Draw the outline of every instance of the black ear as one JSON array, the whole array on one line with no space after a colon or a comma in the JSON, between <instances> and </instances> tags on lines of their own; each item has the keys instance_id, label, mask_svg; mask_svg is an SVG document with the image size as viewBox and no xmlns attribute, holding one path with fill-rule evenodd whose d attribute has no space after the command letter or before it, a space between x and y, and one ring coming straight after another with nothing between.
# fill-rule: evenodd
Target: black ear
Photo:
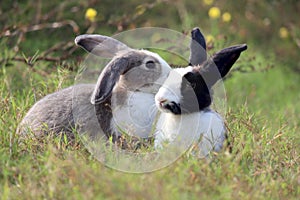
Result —
<instances>
[{"instance_id":1,"label":"black ear","mask_svg":"<svg viewBox=\"0 0 300 200\"><path fill-rule=\"evenodd\" d=\"M131 49L128 46L121 42L117 40L107 36L105 36L94 34L83 34L85 35L80 35L75 38L75 44L81 47L87 51L95 55L107 58L111 58L121 51L127 51Z\"/></svg>"},{"instance_id":2,"label":"black ear","mask_svg":"<svg viewBox=\"0 0 300 200\"><path fill-rule=\"evenodd\" d=\"M216 53L209 59L199 68L198 69L201 75L208 86L208 87L212 87L216 82L224 77L230 70L233 65L237 60L242 52L247 49L247 45L245 44L241 44L243 45L237 45L226 48Z\"/></svg>"},{"instance_id":3,"label":"black ear","mask_svg":"<svg viewBox=\"0 0 300 200\"><path fill-rule=\"evenodd\" d=\"M241 53L247 49L247 45L245 44L240 44L242 45L237 45L233 46L223 49L215 54L213 55L212 59L219 71L222 78L227 74L233 65L237 60L239 57Z\"/></svg>"},{"instance_id":4,"label":"black ear","mask_svg":"<svg viewBox=\"0 0 300 200\"><path fill-rule=\"evenodd\" d=\"M94 104L101 103L105 101L111 94L114 87L117 82L122 74L126 73L130 68L128 58L121 57L113 60L109 63L108 64L101 73L99 77L93 93L91 99L91 103Z\"/></svg>"},{"instance_id":5,"label":"black ear","mask_svg":"<svg viewBox=\"0 0 300 200\"><path fill-rule=\"evenodd\" d=\"M206 61L207 57L206 48L206 43L205 39L198 26L191 31L191 37L192 39L190 45L190 52L189 65L196 66L194 65L199 65Z\"/></svg>"}]
</instances>

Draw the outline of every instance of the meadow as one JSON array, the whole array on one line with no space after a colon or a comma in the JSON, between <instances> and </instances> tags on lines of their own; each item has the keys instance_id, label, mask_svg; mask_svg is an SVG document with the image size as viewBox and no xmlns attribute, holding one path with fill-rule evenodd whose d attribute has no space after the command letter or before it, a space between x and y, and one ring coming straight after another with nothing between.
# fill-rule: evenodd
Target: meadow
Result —
<instances>
[{"instance_id":1,"label":"meadow","mask_svg":"<svg viewBox=\"0 0 300 200\"><path fill-rule=\"evenodd\" d=\"M271 0L267 1L252 0L239 2L206 0L197 2L191 1L132 1L128 3L108 1L38 1L28 0L26 1L4 1L0 9L0 144L0 199L230 199L298 199L300 195L300 119L300 64L299 60L300 44L300 28L296 26L300 3L296 1ZM230 74L224 82L227 96L227 103L225 115L230 145L209 161L184 155L171 165L155 172L140 174L126 173L114 170L97 161L86 149L78 137L72 142L62 138L49 136L42 139L29 139L19 144L19 136L15 134L18 124L33 104L39 99L48 94L74 84L74 79L86 54L83 50L76 48L73 41L76 35L87 33L95 33L111 35L127 30L147 26L163 27L186 33L196 26L200 27L208 41L209 54L228 46L240 43L248 43L248 49L234 66ZM98 14L86 15L87 8L93 8ZM282 11L287 14L281 16Z\"/></svg>"}]
</instances>

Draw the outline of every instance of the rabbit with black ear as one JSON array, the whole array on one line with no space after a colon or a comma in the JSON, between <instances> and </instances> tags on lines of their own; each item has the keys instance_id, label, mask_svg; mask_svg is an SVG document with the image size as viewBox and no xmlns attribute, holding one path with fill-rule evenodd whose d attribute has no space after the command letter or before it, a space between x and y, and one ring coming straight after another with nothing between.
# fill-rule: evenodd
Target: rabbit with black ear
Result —
<instances>
[{"instance_id":1,"label":"rabbit with black ear","mask_svg":"<svg viewBox=\"0 0 300 200\"><path fill-rule=\"evenodd\" d=\"M49 95L40 100L31 108L22 121L18 129L18 133L25 134L30 130L36 135L44 134L50 131L56 134L64 131L69 137L73 136L72 130L76 127L80 130L89 131L88 134L93 136L101 134L100 127L107 136L119 136L119 128L124 129L134 135L142 137L147 137L151 130L156 110L151 116L147 115L151 106L155 104L154 99L154 95L159 89L158 85L164 81L170 70L170 66L158 55L149 51L132 49L126 45L119 41L109 37L100 35L87 34L76 37L75 43L79 46L95 55L112 59L103 70L100 75L96 85L92 84L85 84L75 85Z\"/></svg>"},{"instance_id":2,"label":"rabbit with black ear","mask_svg":"<svg viewBox=\"0 0 300 200\"><path fill-rule=\"evenodd\" d=\"M226 75L239 57L241 52L247 49L247 45L243 44L226 48L214 54L211 58L206 60L206 56L200 56L201 59L194 59L198 65L175 69L171 71L166 80L155 96L155 101L157 106L162 113L157 123L155 134L155 149L163 148L165 143L178 145L187 141L198 141L196 146L198 150L197 153L199 157L207 156L211 150L218 151L222 148L226 132L224 122L221 116L210 108L212 100L211 93L212 86ZM205 41L201 32L195 32L198 37L198 41ZM193 34L197 29L192 31L192 38L194 39ZM183 141L175 142L176 138ZM195 55L192 51L191 58Z\"/></svg>"}]
</instances>

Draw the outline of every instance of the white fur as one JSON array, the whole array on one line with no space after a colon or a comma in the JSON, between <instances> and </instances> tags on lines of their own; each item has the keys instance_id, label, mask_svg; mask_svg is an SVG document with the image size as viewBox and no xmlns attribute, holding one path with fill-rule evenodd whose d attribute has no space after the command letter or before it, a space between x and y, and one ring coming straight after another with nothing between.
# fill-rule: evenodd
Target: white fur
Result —
<instances>
[{"instance_id":1,"label":"white fur","mask_svg":"<svg viewBox=\"0 0 300 200\"><path fill-rule=\"evenodd\" d=\"M160 88L156 95L155 96L155 101L156 105L161 111L166 112L170 112L159 105L161 101L166 100L169 102L173 101L175 102L179 102L182 97L181 92L181 81L183 76L187 73L192 71L192 67L190 65L189 67L183 68L179 68L175 69L170 72L168 77Z\"/></svg>"},{"instance_id":2,"label":"white fur","mask_svg":"<svg viewBox=\"0 0 300 200\"><path fill-rule=\"evenodd\" d=\"M204 157L208 155L212 150L217 152L221 150L225 139L226 131L225 126L223 120L219 114L213 111L202 111L200 112L194 113L186 115L174 115L170 113L162 113L158 121L155 133L155 140L154 144L156 149L160 149L164 147L164 144L181 145L191 146L193 149L192 153L199 157Z\"/></svg>"},{"instance_id":3,"label":"white fur","mask_svg":"<svg viewBox=\"0 0 300 200\"><path fill-rule=\"evenodd\" d=\"M143 138L147 138L150 134L152 130L154 120L158 110L157 109L154 98L156 93L167 77L171 69L167 62L162 59L158 54L145 50L140 50L148 55L152 56L160 62L161 66L161 72L160 76L152 86L148 87L142 87L137 91L131 91L127 89L126 93L127 97L123 105L118 104L118 97L115 97L114 91L112 94L112 107L113 117L111 120L111 126L112 130L116 133L120 130L126 134ZM144 70L150 70L145 67ZM118 85L114 86L118 88Z\"/></svg>"},{"instance_id":4,"label":"white fur","mask_svg":"<svg viewBox=\"0 0 300 200\"><path fill-rule=\"evenodd\" d=\"M182 76L191 71L193 67L189 67L185 68L179 68L171 71L167 79L156 95L155 100L156 105L162 112L158 120L155 132L155 140L154 144L156 149L160 149L164 147L165 144L174 145L184 145L191 146L193 154L195 154L199 157L205 157L212 151L220 151L223 145L223 143L226 137L226 130L224 122L221 116L213 110L207 109L205 111L201 111L189 114L175 115L168 110L162 107L161 101L170 102L175 101L173 102L179 103L182 97L181 92L181 84Z\"/></svg>"},{"instance_id":5,"label":"white fur","mask_svg":"<svg viewBox=\"0 0 300 200\"><path fill-rule=\"evenodd\" d=\"M157 113L157 108L153 105L155 104L154 99L154 94L139 92L128 92L128 97L124 105L117 105L116 98L111 98L115 100L111 102L114 109L112 110L113 114L113 121L111 124L112 129L115 130L121 129L127 134L144 138L148 137L151 131L153 122L155 117Z\"/></svg>"}]
</instances>

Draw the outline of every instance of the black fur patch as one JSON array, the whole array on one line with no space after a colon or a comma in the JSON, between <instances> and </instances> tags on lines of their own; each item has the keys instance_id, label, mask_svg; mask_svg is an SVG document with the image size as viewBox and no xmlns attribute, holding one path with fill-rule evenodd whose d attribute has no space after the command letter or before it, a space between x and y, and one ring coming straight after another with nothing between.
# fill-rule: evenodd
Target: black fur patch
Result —
<instances>
[{"instance_id":1,"label":"black fur patch","mask_svg":"<svg viewBox=\"0 0 300 200\"><path fill-rule=\"evenodd\" d=\"M181 106L182 114L189 113L197 112L206 108L211 105L212 99L210 93L210 91L205 82L202 76L198 73L189 72L183 76L181 84L181 90L182 98L180 104Z\"/></svg>"},{"instance_id":2,"label":"black fur patch","mask_svg":"<svg viewBox=\"0 0 300 200\"><path fill-rule=\"evenodd\" d=\"M189 72L182 77L181 85L181 89L180 87L182 97L180 102L178 103L172 101L164 105L164 108L169 110L171 112L176 115L183 114L198 112L205 109L211 105L212 99L209 88L208 87L205 82L203 77L198 73L193 72Z\"/></svg>"},{"instance_id":3,"label":"black fur patch","mask_svg":"<svg viewBox=\"0 0 300 200\"><path fill-rule=\"evenodd\" d=\"M178 103L172 101L172 102L169 103L164 106L164 108L170 110L173 114L178 115L180 115L182 113L181 110L180 104L176 104Z\"/></svg>"}]
</instances>

